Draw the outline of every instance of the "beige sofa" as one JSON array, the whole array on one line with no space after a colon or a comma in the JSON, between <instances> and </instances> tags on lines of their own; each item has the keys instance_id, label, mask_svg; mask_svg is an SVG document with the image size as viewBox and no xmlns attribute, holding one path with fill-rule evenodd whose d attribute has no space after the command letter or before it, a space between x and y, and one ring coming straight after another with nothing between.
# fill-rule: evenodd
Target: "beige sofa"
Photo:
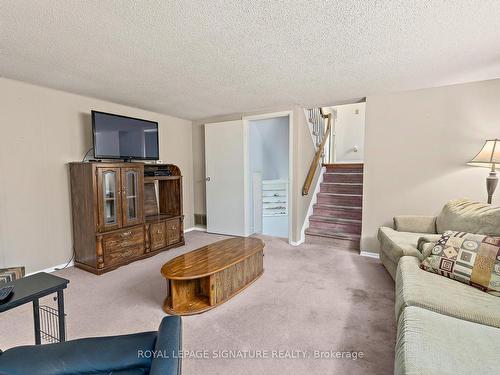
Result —
<instances>
[{"instance_id":1,"label":"beige sofa","mask_svg":"<svg viewBox=\"0 0 500 375\"><path fill-rule=\"evenodd\" d=\"M432 243L437 241L442 233L448 230L458 231L496 236L500 236L500 207L493 206L482 202L461 199L448 202L437 217L431 216L395 216L394 221L394 228L381 227L377 235L381 246L380 251L380 259L394 280L397 266L400 258L409 255L422 260L426 252L432 248Z\"/></svg>"},{"instance_id":2,"label":"beige sofa","mask_svg":"<svg viewBox=\"0 0 500 375\"><path fill-rule=\"evenodd\" d=\"M422 258L429 254L434 242L440 237L439 233L449 230L454 230L500 236L500 208L482 203L465 200L456 200L447 203L438 217L399 216L394 219L395 228L380 228L379 235L382 261L396 283L396 293L395 314L398 324L395 365L395 374L447 375L468 374L500 374L500 363L497 358L500 348L500 298L453 280L421 270L419 266Z\"/></svg>"}]
</instances>

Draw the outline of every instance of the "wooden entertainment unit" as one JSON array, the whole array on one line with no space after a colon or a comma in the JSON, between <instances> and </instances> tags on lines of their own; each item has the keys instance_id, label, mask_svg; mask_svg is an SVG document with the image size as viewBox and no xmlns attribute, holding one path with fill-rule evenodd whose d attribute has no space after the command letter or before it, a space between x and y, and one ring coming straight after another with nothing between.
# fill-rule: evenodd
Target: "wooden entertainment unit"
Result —
<instances>
[{"instance_id":1,"label":"wooden entertainment unit","mask_svg":"<svg viewBox=\"0 0 500 375\"><path fill-rule=\"evenodd\" d=\"M179 168L171 164L161 164L90 162L69 163L71 189L75 266L96 274L101 274L139 259L155 255L164 250L184 245L182 195L182 176Z\"/></svg>"}]
</instances>

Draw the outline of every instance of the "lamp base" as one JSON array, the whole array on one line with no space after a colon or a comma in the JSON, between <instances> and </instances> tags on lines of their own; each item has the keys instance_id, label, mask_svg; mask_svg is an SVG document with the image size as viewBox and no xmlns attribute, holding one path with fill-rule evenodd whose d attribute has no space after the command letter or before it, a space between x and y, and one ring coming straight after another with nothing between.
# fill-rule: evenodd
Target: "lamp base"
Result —
<instances>
[{"instance_id":1,"label":"lamp base","mask_svg":"<svg viewBox=\"0 0 500 375\"><path fill-rule=\"evenodd\" d=\"M498 184L498 178L496 170L492 170L486 180L487 191L488 195L488 203L491 204L492 202L492 197L495 190Z\"/></svg>"}]
</instances>

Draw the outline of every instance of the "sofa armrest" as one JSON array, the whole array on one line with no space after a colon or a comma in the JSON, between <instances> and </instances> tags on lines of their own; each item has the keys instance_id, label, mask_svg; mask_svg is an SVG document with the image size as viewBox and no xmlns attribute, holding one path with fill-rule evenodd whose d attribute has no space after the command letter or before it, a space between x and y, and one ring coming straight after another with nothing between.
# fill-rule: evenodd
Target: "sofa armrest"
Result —
<instances>
[{"instance_id":1,"label":"sofa armrest","mask_svg":"<svg viewBox=\"0 0 500 375\"><path fill-rule=\"evenodd\" d=\"M394 226L395 230L402 232L427 233L432 234L436 234L436 216L427 216L405 215L402 215L394 217Z\"/></svg>"},{"instance_id":2,"label":"sofa armrest","mask_svg":"<svg viewBox=\"0 0 500 375\"><path fill-rule=\"evenodd\" d=\"M162 321L159 328L155 348L156 358L153 359L149 375L177 375L181 374L182 327L181 318L178 316L166 316Z\"/></svg>"},{"instance_id":3,"label":"sofa armrest","mask_svg":"<svg viewBox=\"0 0 500 375\"><path fill-rule=\"evenodd\" d=\"M0 374L19 375L35 374L44 375L107 373L118 373L135 370L140 371L150 369L152 358L138 355L139 351L153 351L157 338L157 332L145 332L134 334L105 337L87 338L52 344L22 346L9 349L0 354Z\"/></svg>"}]
</instances>

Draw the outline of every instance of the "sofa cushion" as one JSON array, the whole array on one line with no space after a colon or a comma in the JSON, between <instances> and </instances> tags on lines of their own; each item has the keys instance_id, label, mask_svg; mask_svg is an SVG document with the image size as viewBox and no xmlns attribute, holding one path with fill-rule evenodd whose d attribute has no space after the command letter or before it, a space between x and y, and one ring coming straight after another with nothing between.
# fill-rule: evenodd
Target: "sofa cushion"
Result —
<instances>
[{"instance_id":1,"label":"sofa cushion","mask_svg":"<svg viewBox=\"0 0 500 375\"><path fill-rule=\"evenodd\" d=\"M461 232L447 231L442 235L440 239L433 248L430 255L422 261L420 267L424 270L438 274L478 288L494 295L500 296L500 238L490 237L483 235L473 234Z\"/></svg>"},{"instance_id":2,"label":"sofa cushion","mask_svg":"<svg viewBox=\"0 0 500 375\"><path fill-rule=\"evenodd\" d=\"M394 229L398 231L409 232L425 233L436 234L436 216L428 216L406 215L400 215L393 218L394 224Z\"/></svg>"},{"instance_id":3,"label":"sofa cushion","mask_svg":"<svg viewBox=\"0 0 500 375\"><path fill-rule=\"evenodd\" d=\"M382 250L388 258L397 263L402 256L410 255L418 258L423 259L421 252L416 248L420 237L430 238L434 236L437 242L441 235L433 235L425 233L400 232L388 227L382 227L379 229L378 236Z\"/></svg>"},{"instance_id":4,"label":"sofa cushion","mask_svg":"<svg viewBox=\"0 0 500 375\"><path fill-rule=\"evenodd\" d=\"M448 202L443 208L436 220L437 233L443 233L449 230L495 236L500 236L500 207L481 202L461 199Z\"/></svg>"},{"instance_id":5,"label":"sofa cushion","mask_svg":"<svg viewBox=\"0 0 500 375\"><path fill-rule=\"evenodd\" d=\"M399 319L403 309L409 306L414 306L423 308L447 315L470 321L500 328L500 298L496 297L472 287L432 273L424 271L419 268L420 261L414 257L408 256L400 259L396 275L396 291L395 310L396 318Z\"/></svg>"},{"instance_id":6,"label":"sofa cushion","mask_svg":"<svg viewBox=\"0 0 500 375\"><path fill-rule=\"evenodd\" d=\"M498 361L498 349L500 345L500 329L449 317L416 307L408 307L404 311L398 323L398 328L396 344L395 369L393 373L409 375L448 375L495 374L499 372Z\"/></svg>"}]
</instances>

